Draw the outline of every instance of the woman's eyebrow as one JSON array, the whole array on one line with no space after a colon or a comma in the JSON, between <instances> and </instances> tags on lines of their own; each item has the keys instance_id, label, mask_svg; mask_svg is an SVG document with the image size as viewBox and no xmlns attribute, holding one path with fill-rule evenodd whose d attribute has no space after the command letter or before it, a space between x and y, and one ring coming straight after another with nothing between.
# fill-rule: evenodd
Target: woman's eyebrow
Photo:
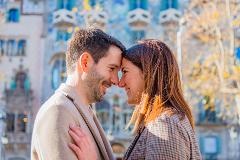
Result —
<instances>
[{"instance_id":1,"label":"woman's eyebrow","mask_svg":"<svg viewBox=\"0 0 240 160\"><path fill-rule=\"evenodd\" d=\"M126 67L122 67L121 69L122 71L128 68Z\"/></svg>"}]
</instances>

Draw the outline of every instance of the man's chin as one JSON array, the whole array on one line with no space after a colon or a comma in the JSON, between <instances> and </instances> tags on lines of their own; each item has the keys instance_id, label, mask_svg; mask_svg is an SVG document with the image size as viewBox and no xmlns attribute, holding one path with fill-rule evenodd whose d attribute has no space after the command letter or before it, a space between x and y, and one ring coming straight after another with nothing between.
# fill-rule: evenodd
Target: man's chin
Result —
<instances>
[{"instance_id":1,"label":"man's chin","mask_svg":"<svg viewBox=\"0 0 240 160\"><path fill-rule=\"evenodd\" d=\"M104 97L104 95L102 95L96 98L96 102L99 102L103 101Z\"/></svg>"}]
</instances>

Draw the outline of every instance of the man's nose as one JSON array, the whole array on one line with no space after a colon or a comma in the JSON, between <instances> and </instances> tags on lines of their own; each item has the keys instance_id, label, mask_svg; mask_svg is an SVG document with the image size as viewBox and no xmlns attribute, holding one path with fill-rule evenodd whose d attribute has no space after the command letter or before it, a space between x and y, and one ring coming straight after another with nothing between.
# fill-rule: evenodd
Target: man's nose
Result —
<instances>
[{"instance_id":1,"label":"man's nose","mask_svg":"<svg viewBox=\"0 0 240 160\"><path fill-rule=\"evenodd\" d=\"M125 83L123 79L124 78L121 78L118 84L118 86L122 88L125 87Z\"/></svg>"},{"instance_id":2,"label":"man's nose","mask_svg":"<svg viewBox=\"0 0 240 160\"><path fill-rule=\"evenodd\" d=\"M119 81L119 80L118 76L113 76L111 80L112 84L117 85L118 85Z\"/></svg>"}]
</instances>

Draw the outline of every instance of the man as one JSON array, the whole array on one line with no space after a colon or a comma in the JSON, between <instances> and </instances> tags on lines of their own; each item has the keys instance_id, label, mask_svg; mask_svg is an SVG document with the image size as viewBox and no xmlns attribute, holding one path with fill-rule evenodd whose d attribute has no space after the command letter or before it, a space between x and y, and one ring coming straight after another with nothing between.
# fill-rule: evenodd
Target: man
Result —
<instances>
[{"instance_id":1,"label":"man","mask_svg":"<svg viewBox=\"0 0 240 160\"><path fill-rule=\"evenodd\" d=\"M66 55L66 63L68 76L66 82L59 87L53 96L46 101L40 109L37 115L34 126L32 138L31 157L32 160L76 160L77 158L73 152L67 145L73 142L68 133L69 127L71 125L78 125L85 129L95 143L95 149L101 159L109 160L113 159L111 147L96 117L93 113L90 104L101 101L102 100L107 88L111 87L112 84L118 84L118 73L121 63L122 53L125 49L123 45L117 40L98 29L82 29L75 33L69 43Z\"/></svg>"}]
</instances>

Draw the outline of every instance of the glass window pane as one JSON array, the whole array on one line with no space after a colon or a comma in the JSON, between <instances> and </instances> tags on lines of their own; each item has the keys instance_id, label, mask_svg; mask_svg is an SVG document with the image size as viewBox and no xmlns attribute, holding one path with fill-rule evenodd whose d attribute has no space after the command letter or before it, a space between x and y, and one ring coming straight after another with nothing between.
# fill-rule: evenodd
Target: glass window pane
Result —
<instances>
[{"instance_id":1,"label":"glass window pane","mask_svg":"<svg viewBox=\"0 0 240 160\"><path fill-rule=\"evenodd\" d=\"M15 115L12 113L7 113L7 131L10 132L14 132L14 128L15 130L14 125Z\"/></svg>"},{"instance_id":2,"label":"glass window pane","mask_svg":"<svg viewBox=\"0 0 240 160\"><path fill-rule=\"evenodd\" d=\"M15 56L16 54L16 49L15 51L16 47L16 44L14 40L8 40L7 45L7 55L10 56Z\"/></svg>"},{"instance_id":3,"label":"glass window pane","mask_svg":"<svg viewBox=\"0 0 240 160\"><path fill-rule=\"evenodd\" d=\"M8 13L8 22L19 22L19 16L20 14L18 9L10 9Z\"/></svg>"},{"instance_id":4,"label":"glass window pane","mask_svg":"<svg viewBox=\"0 0 240 160\"><path fill-rule=\"evenodd\" d=\"M5 41L4 40L0 40L0 55L3 56L4 54Z\"/></svg>"},{"instance_id":5,"label":"glass window pane","mask_svg":"<svg viewBox=\"0 0 240 160\"><path fill-rule=\"evenodd\" d=\"M25 56L26 54L25 55L26 51L26 40L20 40L18 43L18 48L17 55L20 56Z\"/></svg>"},{"instance_id":6,"label":"glass window pane","mask_svg":"<svg viewBox=\"0 0 240 160\"><path fill-rule=\"evenodd\" d=\"M57 9L63 9L64 7L64 0L58 0L57 3Z\"/></svg>"},{"instance_id":7,"label":"glass window pane","mask_svg":"<svg viewBox=\"0 0 240 160\"><path fill-rule=\"evenodd\" d=\"M129 0L129 10L133 10L137 8L137 0Z\"/></svg>"},{"instance_id":8,"label":"glass window pane","mask_svg":"<svg viewBox=\"0 0 240 160\"><path fill-rule=\"evenodd\" d=\"M61 83L62 83L66 81L66 64L65 59L59 59L55 61L52 69L52 87L53 89L57 89Z\"/></svg>"},{"instance_id":9,"label":"glass window pane","mask_svg":"<svg viewBox=\"0 0 240 160\"><path fill-rule=\"evenodd\" d=\"M28 120L27 115L23 114L18 114L17 123L17 125L18 131L22 132L26 132L26 128Z\"/></svg>"}]
</instances>

